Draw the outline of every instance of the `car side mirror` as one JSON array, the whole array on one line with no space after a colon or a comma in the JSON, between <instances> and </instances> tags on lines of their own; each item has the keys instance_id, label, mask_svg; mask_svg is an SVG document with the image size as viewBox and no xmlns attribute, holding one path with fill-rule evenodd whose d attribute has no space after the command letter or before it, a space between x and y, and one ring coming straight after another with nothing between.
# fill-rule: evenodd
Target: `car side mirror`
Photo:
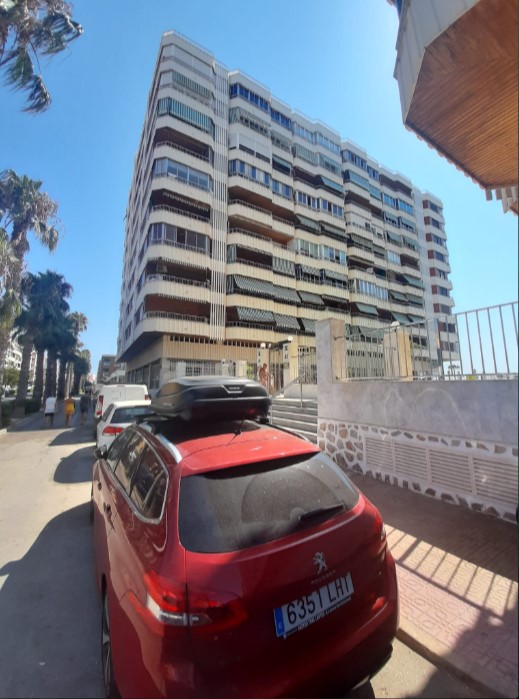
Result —
<instances>
[{"instance_id":1,"label":"car side mirror","mask_svg":"<svg viewBox=\"0 0 519 699\"><path fill-rule=\"evenodd\" d=\"M94 450L94 454L97 459L105 458L108 452L106 445L101 445L103 446L98 447Z\"/></svg>"}]
</instances>

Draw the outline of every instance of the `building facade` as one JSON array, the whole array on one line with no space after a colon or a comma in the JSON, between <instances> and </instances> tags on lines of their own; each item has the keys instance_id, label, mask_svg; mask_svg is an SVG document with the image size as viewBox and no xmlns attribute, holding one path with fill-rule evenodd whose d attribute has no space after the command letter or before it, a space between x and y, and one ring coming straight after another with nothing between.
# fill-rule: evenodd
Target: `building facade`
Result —
<instances>
[{"instance_id":1,"label":"building facade","mask_svg":"<svg viewBox=\"0 0 519 699\"><path fill-rule=\"evenodd\" d=\"M117 361L126 362L127 381L145 382L152 391L174 376L227 372L256 377L258 365L269 359L273 370L287 364L286 344L290 341L290 354L302 359L315 353L315 321L327 317L342 319L347 336L362 338L396 324L407 325L445 315L453 306L441 200L419 191L408 178L382 167L360 147L341 138L337 131L318 121L311 120L272 96L269 90L240 71L229 71L210 53L176 33L168 31L162 38L135 164L127 209L117 354ZM441 342L455 342L446 323Z\"/></svg>"}]
</instances>

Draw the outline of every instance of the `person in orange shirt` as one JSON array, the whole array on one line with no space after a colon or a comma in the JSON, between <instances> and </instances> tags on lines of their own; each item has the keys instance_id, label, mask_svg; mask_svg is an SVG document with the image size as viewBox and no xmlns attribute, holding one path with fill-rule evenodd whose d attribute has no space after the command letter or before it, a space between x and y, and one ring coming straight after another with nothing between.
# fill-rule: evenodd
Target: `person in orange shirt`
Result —
<instances>
[{"instance_id":1,"label":"person in orange shirt","mask_svg":"<svg viewBox=\"0 0 519 699\"><path fill-rule=\"evenodd\" d=\"M70 394L64 402L64 406L66 419L66 427L71 427L71 419L75 412L75 401Z\"/></svg>"}]
</instances>

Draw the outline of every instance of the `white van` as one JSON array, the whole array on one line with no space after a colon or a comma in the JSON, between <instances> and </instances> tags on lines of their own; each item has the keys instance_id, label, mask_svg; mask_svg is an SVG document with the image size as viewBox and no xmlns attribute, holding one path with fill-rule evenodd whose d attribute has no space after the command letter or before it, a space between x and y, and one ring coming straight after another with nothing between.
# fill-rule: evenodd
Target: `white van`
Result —
<instances>
[{"instance_id":1,"label":"white van","mask_svg":"<svg viewBox=\"0 0 519 699\"><path fill-rule=\"evenodd\" d=\"M97 435L97 426L105 409L112 403L117 401L136 400L151 400L148 391L147 386L143 384L109 384L101 386L101 390L97 395L94 412L94 440Z\"/></svg>"}]
</instances>

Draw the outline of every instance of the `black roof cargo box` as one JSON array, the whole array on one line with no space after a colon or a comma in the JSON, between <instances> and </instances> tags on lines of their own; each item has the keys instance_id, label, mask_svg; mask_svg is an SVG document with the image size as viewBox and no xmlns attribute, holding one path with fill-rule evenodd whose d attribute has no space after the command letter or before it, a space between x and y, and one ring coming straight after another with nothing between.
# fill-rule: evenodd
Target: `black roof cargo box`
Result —
<instances>
[{"instance_id":1,"label":"black roof cargo box","mask_svg":"<svg viewBox=\"0 0 519 699\"><path fill-rule=\"evenodd\" d=\"M187 420L194 419L202 419L210 417L217 420L267 418L271 400L266 388L256 381L245 378L237 378L226 376L201 376L197 377L182 377L163 385L151 402L151 406L157 414L170 417L179 416Z\"/></svg>"}]
</instances>

